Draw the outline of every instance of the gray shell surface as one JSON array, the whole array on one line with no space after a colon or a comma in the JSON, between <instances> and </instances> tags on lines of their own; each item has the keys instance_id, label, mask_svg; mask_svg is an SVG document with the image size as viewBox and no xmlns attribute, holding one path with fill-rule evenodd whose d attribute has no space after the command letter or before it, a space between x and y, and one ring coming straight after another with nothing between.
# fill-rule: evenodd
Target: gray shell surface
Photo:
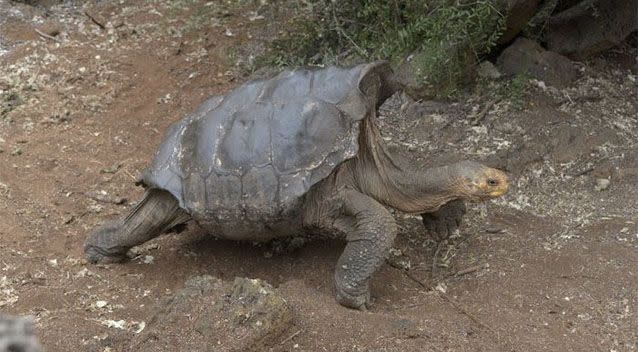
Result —
<instances>
[{"instance_id":1,"label":"gray shell surface","mask_svg":"<svg viewBox=\"0 0 638 352\"><path fill-rule=\"evenodd\" d=\"M140 179L146 186L164 189L170 192L201 226L211 231L239 233L242 225L247 233L289 226L281 223L298 217L304 194L315 184L329 175L337 165L356 154L358 149L359 122L375 110L376 97L366 97L360 88L361 81L372 73L384 70L388 64L381 62L346 68L331 67L326 69L285 71L270 79L247 82L223 96L212 97L206 101L193 113L172 125L168 130L153 162Z\"/></svg>"}]
</instances>

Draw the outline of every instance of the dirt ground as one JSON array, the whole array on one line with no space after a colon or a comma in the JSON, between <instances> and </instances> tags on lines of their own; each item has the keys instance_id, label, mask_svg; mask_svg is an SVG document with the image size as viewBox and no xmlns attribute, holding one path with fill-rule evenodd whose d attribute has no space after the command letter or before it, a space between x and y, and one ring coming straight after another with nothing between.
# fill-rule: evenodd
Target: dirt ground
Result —
<instances>
[{"instance_id":1,"label":"dirt ground","mask_svg":"<svg viewBox=\"0 0 638 352\"><path fill-rule=\"evenodd\" d=\"M263 351L634 351L638 349L638 87L637 50L626 45L584 62L577 62L581 78L571 87L559 90L532 79L520 109L512 101L486 94L503 82L486 84L457 103L415 102L398 95L382 107L379 122L388 144L413 151L433 162L467 156L509 171L513 187L506 196L487 204L472 205L460 235L440 245L431 240L416 218L396 213L401 229L393 256L372 280L373 307L367 312L352 311L336 304L332 290L333 269L344 242L317 239L294 251L276 252L270 244L257 245L217 240L192 225L182 234L164 236L139 249L137 258L121 265L90 265L83 260L82 246L87 233L98 224L126 213L143 192L133 183L151 158L167 126L196 107L207 95L220 94L245 81L241 68L252 61L241 46L260 37L268 19L258 14L255 7L196 1L102 1L94 3L66 2L45 7L0 0L0 313L34 316L40 341L48 351L126 351L165 298L182 288L187 277L206 274L230 283L237 277L259 278L273 285L295 312L291 328ZM230 350L234 342L223 337L210 350ZM180 325L168 332L179 335Z\"/></svg>"}]
</instances>

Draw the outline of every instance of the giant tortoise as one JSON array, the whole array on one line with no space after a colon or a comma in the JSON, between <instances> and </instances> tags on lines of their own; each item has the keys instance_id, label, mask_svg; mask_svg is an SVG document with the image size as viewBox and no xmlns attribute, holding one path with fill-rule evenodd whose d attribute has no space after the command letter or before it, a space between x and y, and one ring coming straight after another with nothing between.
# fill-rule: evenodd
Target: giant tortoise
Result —
<instances>
[{"instance_id":1,"label":"giant tortoise","mask_svg":"<svg viewBox=\"0 0 638 352\"><path fill-rule=\"evenodd\" d=\"M482 201L503 195L508 187L507 176L502 172L471 160L435 167L413 164L387 148L375 123L377 107L400 87L393 81L393 73L387 62L376 62L348 68L331 67L322 69L285 71L270 79L249 81L225 95L209 98L194 112L170 127L150 167L143 174L139 182L147 188L143 199L122 219L97 228L86 241L85 252L90 262L116 262L124 259L129 248L143 243L192 219L204 229L217 237L236 240L263 241L300 234L342 237L348 242L337 264L335 274L336 297L339 303L350 308L364 309L370 300L369 279L381 265L395 238L397 226L389 208L411 214L423 214L424 223L441 234L455 229L464 211L463 200Z\"/></svg>"}]
</instances>

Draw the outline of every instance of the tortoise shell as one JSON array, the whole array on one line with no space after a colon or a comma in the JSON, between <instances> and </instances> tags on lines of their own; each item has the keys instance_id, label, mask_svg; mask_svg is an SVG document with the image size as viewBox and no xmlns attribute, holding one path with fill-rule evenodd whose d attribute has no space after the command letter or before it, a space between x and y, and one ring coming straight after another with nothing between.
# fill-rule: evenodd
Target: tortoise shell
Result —
<instances>
[{"instance_id":1,"label":"tortoise shell","mask_svg":"<svg viewBox=\"0 0 638 352\"><path fill-rule=\"evenodd\" d=\"M387 63L378 62L347 68L332 67L316 70L301 70L285 71L270 79L247 82L225 95L209 98L192 113L169 128L152 163L140 178L145 186L166 190L176 197L183 208L203 227L221 234L232 231L234 240L242 225L246 231L280 231L297 218L305 195L315 184L328 176L341 163L357 154L361 120L374 115L379 98L379 85L374 89L362 89L364 80L381 79L391 71Z\"/></svg>"}]
</instances>

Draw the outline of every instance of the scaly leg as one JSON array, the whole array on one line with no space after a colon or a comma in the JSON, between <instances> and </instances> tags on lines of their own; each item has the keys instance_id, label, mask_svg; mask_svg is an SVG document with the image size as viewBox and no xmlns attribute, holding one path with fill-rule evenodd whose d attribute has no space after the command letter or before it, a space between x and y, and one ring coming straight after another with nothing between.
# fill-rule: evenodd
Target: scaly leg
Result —
<instances>
[{"instance_id":1,"label":"scaly leg","mask_svg":"<svg viewBox=\"0 0 638 352\"><path fill-rule=\"evenodd\" d=\"M86 241L84 249L87 260L93 263L99 262L104 263L120 262L126 259L126 252L132 247L143 243L190 219L189 215L179 207L178 201L167 191L156 189L148 189L143 198L125 218L106 224L95 229Z\"/></svg>"}]
</instances>

